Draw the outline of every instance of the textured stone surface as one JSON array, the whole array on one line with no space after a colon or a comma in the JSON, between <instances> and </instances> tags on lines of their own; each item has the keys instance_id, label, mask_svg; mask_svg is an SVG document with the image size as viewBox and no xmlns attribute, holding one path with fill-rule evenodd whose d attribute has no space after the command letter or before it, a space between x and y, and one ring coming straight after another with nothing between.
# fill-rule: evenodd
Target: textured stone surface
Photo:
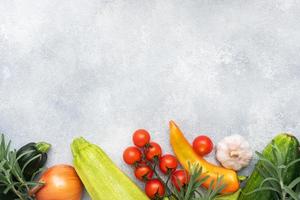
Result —
<instances>
[{"instance_id":1,"label":"textured stone surface","mask_svg":"<svg viewBox=\"0 0 300 200\"><path fill-rule=\"evenodd\" d=\"M63 1L57 0L34 1L26 0L0 0L0 130L13 140L16 147L28 142L44 140L54 144L50 154L49 165L60 163L71 163L70 143L75 136L83 136L101 146L126 173L132 175L130 168L124 165L121 158L123 149L131 143L131 135L134 130L142 127L148 129L152 134L153 139L161 144L166 152L171 152L168 140L168 120L175 119L190 140L201 133L209 135L217 142L226 135L238 133L244 135L250 142L253 149L261 150L266 143L279 132L288 131L300 136L300 2L295 0L209 1L156 0L152 1L136 0L125 1L113 0L67 0Z\"/></svg>"}]
</instances>

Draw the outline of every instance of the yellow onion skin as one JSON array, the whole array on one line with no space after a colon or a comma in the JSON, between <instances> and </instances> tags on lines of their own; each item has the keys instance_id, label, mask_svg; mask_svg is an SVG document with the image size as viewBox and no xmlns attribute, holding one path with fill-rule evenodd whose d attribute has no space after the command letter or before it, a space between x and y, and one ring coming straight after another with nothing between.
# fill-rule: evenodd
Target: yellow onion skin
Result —
<instances>
[{"instance_id":1,"label":"yellow onion skin","mask_svg":"<svg viewBox=\"0 0 300 200\"><path fill-rule=\"evenodd\" d=\"M47 169L43 174L39 181L40 182L44 183L44 186L35 194L36 200L80 200L82 196L83 187L81 182L74 168L70 165L60 164L61 165L56 165Z\"/></svg>"}]
</instances>

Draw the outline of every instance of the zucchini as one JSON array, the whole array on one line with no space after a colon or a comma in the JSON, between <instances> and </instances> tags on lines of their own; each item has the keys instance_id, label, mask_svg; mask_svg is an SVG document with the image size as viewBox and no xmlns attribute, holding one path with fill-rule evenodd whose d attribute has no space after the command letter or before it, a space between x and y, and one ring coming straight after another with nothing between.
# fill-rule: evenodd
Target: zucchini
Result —
<instances>
[{"instance_id":1,"label":"zucchini","mask_svg":"<svg viewBox=\"0 0 300 200\"><path fill-rule=\"evenodd\" d=\"M71 146L73 156L73 160L75 169L82 181L87 191L93 200L148 200L148 197L141 191L139 187L132 182L129 177L124 174L112 161L105 153L101 148L95 145L88 142L83 138L81 137L74 140Z\"/></svg>"},{"instance_id":2,"label":"zucchini","mask_svg":"<svg viewBox=\"0 0 300 200\"><path fill-rule=\"evenodd\" d=\"M31 181L34 175L37 172L44 166L47 160L47 153L50 149L51 145L45 142L41 142L37 143L31 142L21 147L17 152L17 157L19 157L18 162L21 168L25 167L25 169L23 173L24 177L27 181Z\"/></svg>"},{"instance_id":3,"label":"zucchini","mask_svg":"<svg viewBox=\"0 0 300 200\"><path fill-rule=\"evenodd\" d=\"M251 192L260 187L261 182L265 179L260 175L259 170L262 166L262 161L258 161L253 171L241 193L239 200L268 200L273 199L273 195L271 191L263 191L252 193L254 194L247 195L245 194ZM285 165L300 157L299 146L299 142L296 137L286 133L282 133L277 136L273 139L274 143L280 151L284 155L285 161ZM285 174L284 177L285 184L288 184L298 176L300 165L298 163L289 168L288 173ZM272 145L270 142L262 152L263 156L269 160L274 163L274 156L272 152Z\"/></svg>"}]
</instances>

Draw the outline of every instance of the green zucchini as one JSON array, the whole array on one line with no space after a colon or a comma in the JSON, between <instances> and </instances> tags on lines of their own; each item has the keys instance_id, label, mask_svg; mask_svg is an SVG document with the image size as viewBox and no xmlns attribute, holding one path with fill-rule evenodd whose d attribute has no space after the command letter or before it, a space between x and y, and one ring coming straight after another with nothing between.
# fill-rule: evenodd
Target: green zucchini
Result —
<instances>
[{"instance_id":1,"label":"green zucchini","mask_svg":"<svg viewBox=\"0 0 300 200\"><path fill-rule=\"evenodd\" d=\"M253 171L241 193L239 200L269 200L273 199L273 195L271 191L263 191L257 192L250 194L246 194L251 192L260 187L261 182L265 179L260 175L259 170L262 166L262 161L258 161ZM299 158L300 158L299 146L299 142L296 137L286 133L282 133L277 136L273 139L274 143L280 151L284 156L285 160L285 164L287 164ZM299 174L300 164L298 163L293 165L284 176L285 184L289 183L296 178ZM262 151L263 156L269 160L274 163L274 156L272 152L272 142L266 146L266 148Z\"/></svg>"},{"instance_id":2,"label":"green zucchini","mask_svg":"<svg viewBox=\"0 0 300 200\"><path fill-rule=\"evenodd\" d=\"M50 149L51 145L45 142L41 142L37 143L31 142L21 147L17 152L17 157L19 157L18 162L21 168L25 167L25 169L23 173L24 177L27 181L31 181L33 177L32 176L42 168L45 164L47 160L47 153Z\"/></svg>"},{"instance_id":3,"label":"green zucchini","mask_svg":"<svg viewBox=\"0 0 300 200\"><path fill-rule=\"evenodd\" d=\"M95 145L90 143L81 137L74 140L71 146L72 151L73 155L73 160L75 169L82 181L87 191L93 200L148 200L148 197L141 191L139 187L132 182L129 177L124 174L112 161L105 153L101 148Z\"/></svg>"}]
</instances>

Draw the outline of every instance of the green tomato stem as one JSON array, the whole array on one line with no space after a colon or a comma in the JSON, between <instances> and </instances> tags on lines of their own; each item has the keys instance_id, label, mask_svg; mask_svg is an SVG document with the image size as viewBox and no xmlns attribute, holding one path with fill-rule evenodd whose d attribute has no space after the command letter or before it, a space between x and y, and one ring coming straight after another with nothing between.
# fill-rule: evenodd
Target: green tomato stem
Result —
<instances>
[{"instance_id":1,"label":"green tomato stem","mask_svg":"<svg viewBox=\"0 0 300 200\"><path fill-rule=\"evenodd\" d=\"M154 157L154 165L153 167L150 163L149 165L150 167L153 171L156 176L162 183L165 187L167 191L167 195L173 194L172 190L171 190L166 182L162 179L158 173L157 174L156 168L158 164L159 160L157 157Z\"/></svg>"}]
</instances>

